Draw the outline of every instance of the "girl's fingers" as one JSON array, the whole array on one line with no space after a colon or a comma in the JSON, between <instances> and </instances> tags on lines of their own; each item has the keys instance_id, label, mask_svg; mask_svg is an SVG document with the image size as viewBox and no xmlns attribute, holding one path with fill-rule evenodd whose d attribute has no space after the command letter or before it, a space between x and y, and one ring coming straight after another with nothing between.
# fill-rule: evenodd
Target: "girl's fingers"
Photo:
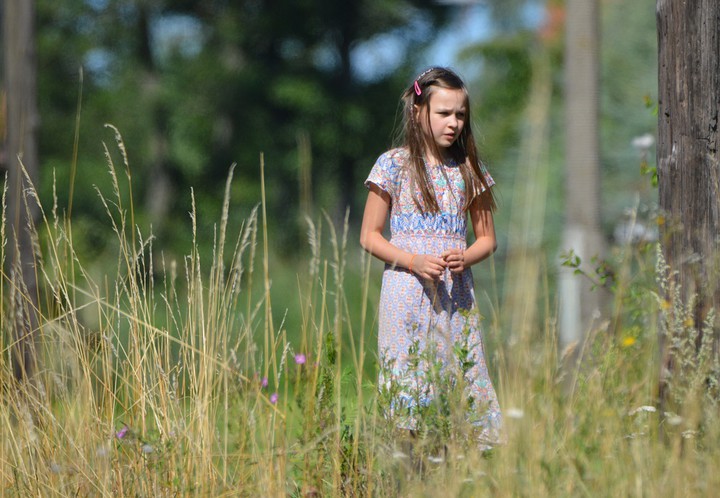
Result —
<instances>
[{"instance_id":1,"label":"girl's fingers","mask_svg":"<svg viewBox=\"0 0 720 498\"><path fill-rule=\"evenodd\" d=\"M463 257L463 249L450 249L445 251L441 254L441 258L447 262L454 261L461 261Z\"/></svg>"},{"instance_id":2,"label":"girl's fingers","mask_svg":"<svg viewBox=\"0 0 720 498\"><path fill-rule=\"evenodd\" d=\"M461 273L464 269L464 251L461 249L450 249L442 252L442 257L447 264L447 266L452 272L457 273Z\"/></svg>"},{"instance_id":3,"label":"girl's fingers","mask_svg":"<svg viewBox=\"0 0 720 498\"><path fill-rule=\"evenodd\" d=\"M437 263L432 260L437 259L428 255L424 255L420 257L419 256L418 261L417 270L418 274L424 278L436 278L435 274L437 273Z\"/></svg>"},{"instance_id":4,"label":"girl's fingers","mask_svg":"<svg viewBox=\"0 0 720 498\"><path fill-rule=\"evenodd\" d=\"M447 251L439 257L428 255L421 255L417 257L414 271L420 276L427 279L438 279L448 267L452 271L463 271L462 258L462 250L452 250L452 257Z\"/></svg>"}]
</instances>

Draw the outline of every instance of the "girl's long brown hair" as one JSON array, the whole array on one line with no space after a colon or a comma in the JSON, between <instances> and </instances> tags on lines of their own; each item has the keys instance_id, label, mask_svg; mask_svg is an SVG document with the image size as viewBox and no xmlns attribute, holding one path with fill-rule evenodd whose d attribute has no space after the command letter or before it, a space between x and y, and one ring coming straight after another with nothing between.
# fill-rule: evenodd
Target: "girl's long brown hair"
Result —
<instances>
[{"instance_id":1,"label":"girl's long brown hair","mask_svg":"<svg viewBox=\"0 0 720 498\"><path fill-rule=\"evenodd\" d=\"M471 126L470 104L467 90L461 78L450 69L438 67L429 69L422 73L402 94L403 110L403 142L409 153L409 162L406 166L414 191L420 190L422 202L416 198L416 204L427 212L438 213L439 208L433 187L425 167L424 153L427 148L432 149L436 158L442 157L434 140L426 135L417 117L422 115L422 108L426 109L427 128L430 129L430 99L436 87L463 91L465 96L465 122L460 135L448 150L451 157L459 166L466 190L466 196L463 211L467 210L477 195L485 196L493 212L496 207L494 196L482 171L482 165L478 155Z\"/></svg>"}]
</instances>

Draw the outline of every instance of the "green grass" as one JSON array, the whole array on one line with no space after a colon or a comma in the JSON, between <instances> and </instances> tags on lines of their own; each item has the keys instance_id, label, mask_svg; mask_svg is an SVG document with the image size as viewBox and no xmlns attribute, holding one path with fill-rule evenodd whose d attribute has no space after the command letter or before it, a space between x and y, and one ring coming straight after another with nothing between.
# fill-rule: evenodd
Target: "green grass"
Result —
<instances>
[{"instance_id":1,"label":"green grass","mask_svg":"<svg viewBox=\"0 0 720 498\"><path fill-rule=\"evenodd\" d=\"M619 496L711 496L720 484L720 449L715 400L707 386L716 365L711 355L692 363L689 345L698 326L689 322L672 288L662 299L655 281L668 285L665 270L652 251L620 247L611 259L618 270L611 286L614 298L607 315L572 354L557 349L556 307L545 270L537 266L533 293L506 287L503 294L533 295L531 321L522 322L493 295L480 295L487 310L483 324L492 368L505 418L505 444L485 453L473 447L462 424L451 425L438 454L437 440L411 438L396 431L379 413L383 401L376 388L375 312L379 286L379 266L361 253L346 226L334 226L325 216L308 222L307 260L294 269L273 258L263 203L243 221L229 218L229 198L215 231L212 254L195 251L173 262L154 252L150 235L139 233L133 223L133 206L124 204L118 175L108 159L115 192L103 199L116 252L112 262L96 266L75 250L71 221L53 214L43 217L38 272L41 290L40 369L33 384L17 385L12 382L11 299L3 301L0 373L4 387L0 404L0 491L9 496ZM673 413L658 408L659 328L667 330L677 358L687 360L677 377L670 380ZM575 354L583 360L576 375L564 365ZM237 240L225 240L229 223L241 226ZM189 228L198 247L194 210Z\"/></svg>"}]
</instances>

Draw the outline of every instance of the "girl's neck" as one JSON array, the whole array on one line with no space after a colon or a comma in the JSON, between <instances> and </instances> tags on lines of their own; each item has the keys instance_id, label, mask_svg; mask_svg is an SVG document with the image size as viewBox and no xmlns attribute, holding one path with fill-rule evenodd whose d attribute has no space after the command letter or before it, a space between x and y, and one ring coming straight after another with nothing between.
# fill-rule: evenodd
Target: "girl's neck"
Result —
<instances>
[{"instance_id":1,"label":"girl's neck","mask_svg":"<svg viewBox=\"0 0 720 498\"><path fill-rule=\"evenodd\" d=\"M429 164L446 164L451 158L450 152L445 149L439 149L440 158L435 151L426 149L424 156L425 161Z\"/></svg>"}]
</instances>

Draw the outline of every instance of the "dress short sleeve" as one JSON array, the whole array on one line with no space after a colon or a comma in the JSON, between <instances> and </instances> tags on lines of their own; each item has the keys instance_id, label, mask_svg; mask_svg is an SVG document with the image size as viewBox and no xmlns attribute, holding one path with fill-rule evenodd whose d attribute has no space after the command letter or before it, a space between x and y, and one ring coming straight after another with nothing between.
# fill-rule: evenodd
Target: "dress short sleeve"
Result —
<instances>
[{"instance_id":1,"label":"dress short sleeve","mask_svg":"<svg viewBox=\"0 0 720 498\"><path fill-rule=\"evenodd\" d=\"M484 192L486 189L491 187L495 185L495 181L494 180L486 168L484 164L480 164L480 171L487 186L487 187L481 183L480 188L480 193Z\"/></svg>"},{"instance_id":2,"label":"dress short sleeve","mask_svg":"<svg viewBox=\"0 0 720 498\"><path fill-rule=\"evenodd\" d=\"M397 149L395 149L384 153L378 158L364 184L369 189L370 184L374 184L390 195L391 199L396 199L400 189L400 185L402 165L401 158Z\"/></svg>"}]
</instances>

